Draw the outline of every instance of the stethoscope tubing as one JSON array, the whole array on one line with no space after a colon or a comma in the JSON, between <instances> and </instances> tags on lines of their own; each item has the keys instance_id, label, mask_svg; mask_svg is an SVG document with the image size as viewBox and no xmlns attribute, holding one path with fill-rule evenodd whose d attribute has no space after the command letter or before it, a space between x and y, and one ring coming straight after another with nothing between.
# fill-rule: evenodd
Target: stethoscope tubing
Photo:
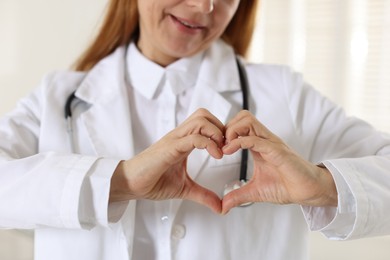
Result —
<instances>
[{"instance_id":1,"label":"stethoscope tubing","mask_svg":"<svg viewBox=\"0 0 390 260\"><path fill-rule=\"evenodd\" d=\"M236 56L236 61L240 79L240 82L242 94L242 109L245 110L249 110L248 89L249 84L246 71L238 56L237 58ZM249 150L246 149L242 150L242 156L240 168L240 175L239 180L242 181L246 182L247 180L248 157L248 151Z\"/></svg>"}]
</instances>

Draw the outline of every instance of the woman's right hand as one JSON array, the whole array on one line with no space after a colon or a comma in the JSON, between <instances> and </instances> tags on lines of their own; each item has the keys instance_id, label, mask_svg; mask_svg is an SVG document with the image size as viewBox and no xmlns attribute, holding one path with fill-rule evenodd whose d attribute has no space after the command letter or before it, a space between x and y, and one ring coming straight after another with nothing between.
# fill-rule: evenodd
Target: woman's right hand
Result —
<instances>
[{"instance_id":1,"label":"woman's right hand","mask_svg":"<svg viewBox=\"0 0 390 260\"><path fill-rule=\"evenodd\" d=\"M187 171L187 156L195 149L206 149L211 156L217 159L222 158L223 154L221 149L224 144L224 126L218 119L205 109L199 109L180 125L157 142L138 155L126 161L122 161L118 166L111 179L110 202L138 199L163 200L168 199L188 199L207 206L217 213L221 213L221 200L215 193L199 185L190 178Z\"/></svg>"}]
</instances>

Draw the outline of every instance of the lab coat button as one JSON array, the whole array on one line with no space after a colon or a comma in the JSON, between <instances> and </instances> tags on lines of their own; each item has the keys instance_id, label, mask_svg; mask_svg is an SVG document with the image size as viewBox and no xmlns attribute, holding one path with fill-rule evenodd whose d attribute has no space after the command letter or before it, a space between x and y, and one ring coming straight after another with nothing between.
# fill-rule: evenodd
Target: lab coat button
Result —
<instances>
[{"instance_id":1,"label":"lab coat button","mask_svg":"<svg viewBox=\"0 0 390 260\"><path fill-rule=\"evenodd\" d=\"M184 225L181 225L177 224L179 225L174 225L173 230L172 228L172 233L171 237L174 239L181 239L185 237L186 233L186 229Z\"/></svg>"}]
</instances>

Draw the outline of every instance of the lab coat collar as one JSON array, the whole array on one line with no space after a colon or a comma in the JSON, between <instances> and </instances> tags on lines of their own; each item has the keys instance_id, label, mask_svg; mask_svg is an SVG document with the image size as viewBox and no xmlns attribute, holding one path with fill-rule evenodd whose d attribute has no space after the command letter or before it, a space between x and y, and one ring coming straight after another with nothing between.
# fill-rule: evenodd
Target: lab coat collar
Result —
<instances>
[{"instance_id":1,"label":"lab coat collar","mask_svg":"<svg viewBox=\"0 0 390 260\"><path fill-rule=\"evenodd\" d=\"M99 102L107 102L111 100L115 97L117 97L117 94L125 91L126 89L122 87L125 82L124 65L124 58L126 50L125 47L121 47L107 57L103 59L94 66L87 74L83 81L78 88L76 92L76 97L88 103L93 104Z\"/></svg>"},{"instance_id":2,"label":"lab coat collar","mask_svg":"<svg viewBox=\"0 0 390 260\"><path fill-rule=\"evenodd\" d=\"M236 58L235 54L232 48L221 40L219 40L210 47L205 54L200 68L199 75L193 95L189 110L189 115L196 111L199 108L206 108L220 120L221 122L226 123L231 109L231 104L223 96L223 92L234 91L241 91L239 76L235 58Z\"/></svg>"},{"instance_id":3,"label":"lab coat collar","mask_svg":"<svg viewBox=\"0 0 390 260\"><path fill-rule=\"evenodd\" d=\"M76 97L90 104L90 108L80 115L88 133L97 155L111 158L126 159L134 155L132 131L131 122L125 78L124 67L125 48L120 46L116 51L106 58L101 61L93 68L87 74L84 80L78 88L76 92Z\"/></svg>"}]
</instances>

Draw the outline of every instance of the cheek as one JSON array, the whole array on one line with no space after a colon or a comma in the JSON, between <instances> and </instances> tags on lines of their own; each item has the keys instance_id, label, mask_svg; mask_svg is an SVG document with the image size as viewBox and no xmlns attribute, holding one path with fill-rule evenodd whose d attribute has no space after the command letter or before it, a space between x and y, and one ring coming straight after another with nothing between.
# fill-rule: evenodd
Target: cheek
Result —
<instances>
[{"instance_id":1,"label":"cheek","mask_svg":"<svg viewBox=\"0 0 390 260\"><path fill-rule=\"evenodd\" d=\"M232 19L237 10L237 7L227 6L221 6L221 7L214 15L213 23L216 29L216 30L221 31L223 32L226 28Z\"/></svg>"},{"instance_id":2,"label":"cheek","mask_svg":"<svg viewBox=\"0 0 390 260\"><path fill-rule=\"evenodd\" d=\"M150 27L154 24L159 14L155 11L158 10L158 6L152 1L146 0L140 0L137 2L143 2L138 5L138 7L140 23L149 28Z\"/></svg>"},{"instance_id":3,"label":"cheek","mask_svg":"<svg viewBox=\"0 0 390 260\"><path fill-rule=\"evenodd\" d=\"M216 14L213 21L213 25L211 30L209 32L209 37L215 38L219 38L222 35L230 21L230 19L227 19L225 15L221 14Z\"/></svg>"}]
</instances>

